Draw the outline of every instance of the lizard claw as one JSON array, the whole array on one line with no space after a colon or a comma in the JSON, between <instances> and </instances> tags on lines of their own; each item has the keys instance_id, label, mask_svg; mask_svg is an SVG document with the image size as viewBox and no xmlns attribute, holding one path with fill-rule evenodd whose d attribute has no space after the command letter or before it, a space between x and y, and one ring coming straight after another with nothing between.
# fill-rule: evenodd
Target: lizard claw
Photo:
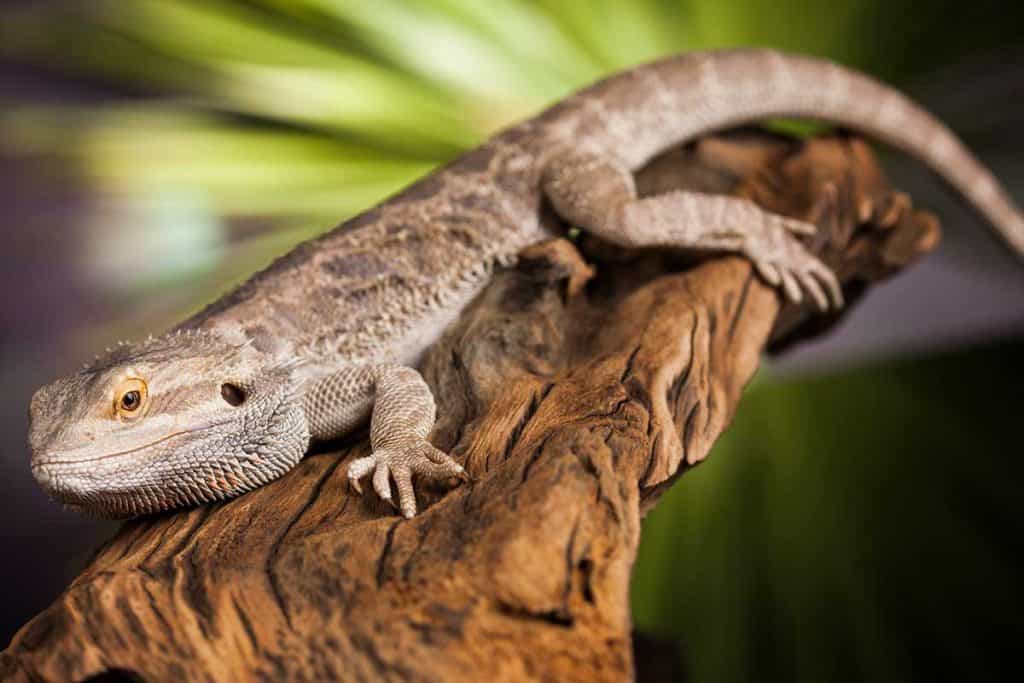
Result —
<instances>
[{"instance_id":1,"label":"lizard claw","mask_svg":"<svg viewBox=\"0 0 1024 683\"><path fill-rule=\"evenodd\" d=\"M786 230L795 235L804 236L812 236L816 234L818 229L815 224L795 219L781 217L781 224Z\"/></svg>"},{"instance_id":2,"label":"lizard claw","mask_svg":"<svg viewBox=\"0 0 1024 683\"><path fill-rule=\"evenodd\" d=\"M363 494L363 490L360 483L360 479L374 469L375 462L372 456L357 459L350 464L347 471L349 484L356 492L359 496Z\"/></svg>"},{"instance_id":3,"label":"lizard claw","mask_svg":"<svg viewBox=\"0 0 1024 683\"><path fill-rule=\"evenodd\" d=\"M830 308L839 309L844 304L841 287L834 273L799 242L796 236L813 234L816 229L812 224L769 214L760 231L750 231L742 250L753 262L759 275L772 286L780 288L788 300L796 304L802 303L806 295L818 310L824 312Z\"/></svg>"},{"instance_id":4,"label":"lizard claw","mask_svg":"<svg viewBox=\"0 0 1024 683\"><path fill-rule=\"evenodd\" d=\"M792 258L785 261L775 260L753 260L758 274L769 284L782 290L787 300L797 304L803 302L806 295L817 310L824 312L831 308L838 309L843 305L842 289L835 275L829 268L808 252L793 254Z\"/></svg>"},{"instance_id":5,"label":"lizard claw","mask_svg":"<svg viewBox=\"0 0 1024 683\"><path fill-rule=\"evenodd\" d=\"M391 480L398 492L398 508L407 519L413 517L417 510L412 475L433 479L445 479L451 477L466 478L465 470L456 461L424 440L415 440L406 444L389 444L370 455L353 461L348 468L348 479L351 486L361 495L360 479L373 471L372 485L379 497L395 506L391 491Z\"/></svg>"}]
</instances>

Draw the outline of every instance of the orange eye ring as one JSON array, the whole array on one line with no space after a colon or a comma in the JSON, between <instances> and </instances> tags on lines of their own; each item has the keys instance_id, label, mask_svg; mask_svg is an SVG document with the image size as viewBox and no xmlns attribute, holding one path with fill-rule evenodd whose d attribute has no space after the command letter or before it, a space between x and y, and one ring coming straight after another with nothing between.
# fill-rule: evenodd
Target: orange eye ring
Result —
<instances>
[{"instance_id":1,"label":"orange eye ring","mask_svg":"<svg viewBox=\"0 0 1024 683\"><path fill-rule=\"evenodd\" d=\"M119 384L116 391L113 406L115 415L123 419L136 419L142 415L148 398L148 389L144 380L137 378L128 378Z\"/></svg>"}]
</instances>

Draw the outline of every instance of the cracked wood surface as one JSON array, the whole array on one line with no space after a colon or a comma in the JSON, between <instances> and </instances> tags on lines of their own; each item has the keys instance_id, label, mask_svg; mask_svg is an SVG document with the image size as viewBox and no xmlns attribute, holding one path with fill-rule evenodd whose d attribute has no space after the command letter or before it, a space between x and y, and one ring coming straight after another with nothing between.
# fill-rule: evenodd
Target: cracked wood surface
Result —
<instances>
[{"instance_id":1,"label":"cracked wood surface","mask_svg":"<svg viewBox=\"0 0 1024 683\"><path fill-rule=\"evenodd\" d=\"M461 457L474 481L452 489L421 492L422 515L407 521L373 496L358 497L346 487L345 465L369 451L365 437L304 459L291 474L230 502L127 522L54 604L22 628L0 659L0 673L8 680L84 680L107 671L133 675L144 681L308 680L399 681L621 681L633 676L628 586L643 514L678 475L704 458L730 419L767 343L779 349L835 323L785 306L740 257L719 258L691 268L677 254L622 254L584 238L578 246L601 265L591 268L570 241L558 240L527 249L517 268L500 273L425 360L423 371L438 397L440 418L431 440ZM746 195L772 210L817 222L822 229L808 244L839 272L849 296L913 261L938 242L938 223L888 186L865 143L839 135L803 143L749 131L710 138L655 159L637 178L644 194L680 187Z\"/></svg>"}]
</instances>

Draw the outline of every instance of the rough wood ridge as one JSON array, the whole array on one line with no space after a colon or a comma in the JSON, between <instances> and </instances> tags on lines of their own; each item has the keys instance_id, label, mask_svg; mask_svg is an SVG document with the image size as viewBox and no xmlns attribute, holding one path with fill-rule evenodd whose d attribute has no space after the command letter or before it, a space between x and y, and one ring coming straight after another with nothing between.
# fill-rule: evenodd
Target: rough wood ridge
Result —
<instances>
[{"instance_id":1,"label":"rough wood ridge","mask_svg":"<svg viewBox=\"0 0 1024 683\"><path fill-rule=\"evenodd\" d=\"M820 317L812 323L757 279L749 263L738 257L720 258L692 268L665 254L612 254L595 242L578 245L600 265L591 268L571 242L558 240L529 248L515 269L502 271L432 351L421 368L439 400L439 420L431 441L457 455L474 481L447 492L427 489L419 494L423 514L406 521L373 496L358 497L346 486L345 465L369 451L365 438L307 458L283 478L229 502L128 522L53 605L20 630L0 660L4 681L78 681L111 671L147 681L315 680L388 681L622 681L633 673L628 585L640 533L640 519L676 477L704 458L730 419L764 348L822 331ZM850 296L914 260L938 242L938 223L888 186L867 147L856 138L830 137L800 143L755 132L709 138L656 159L638 177L642 193L678 188L739 194L785 215L815 221L822 229L807 245L838 271Z\"/></svg>"}]
</instances>

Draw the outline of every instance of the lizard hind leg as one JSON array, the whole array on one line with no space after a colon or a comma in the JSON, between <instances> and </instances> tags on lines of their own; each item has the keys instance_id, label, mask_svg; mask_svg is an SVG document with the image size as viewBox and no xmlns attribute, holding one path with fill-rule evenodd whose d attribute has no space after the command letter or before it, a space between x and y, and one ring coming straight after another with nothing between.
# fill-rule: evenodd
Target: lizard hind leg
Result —
<instances>
[{"instance_id":1,"label":"lizard hind leg","mask_svg":"<svg viewBox=\"0 0 1024 683\"><path fill-rule=\"evenodd\" d=\"M611 243L628 248L654 247L739 253L750 259L761 277L770 284L781 289L787 298L798 304L807 295L819 310L842 306L842 292L835 275L800 243L799 236L814 234L816 226L765 211L749 200L721 195L677 191L639 199L630 170L601 154L568 149L554 154L543 175L544 190L555 209L566 220Z\"/></svg>"}]
</instances>

